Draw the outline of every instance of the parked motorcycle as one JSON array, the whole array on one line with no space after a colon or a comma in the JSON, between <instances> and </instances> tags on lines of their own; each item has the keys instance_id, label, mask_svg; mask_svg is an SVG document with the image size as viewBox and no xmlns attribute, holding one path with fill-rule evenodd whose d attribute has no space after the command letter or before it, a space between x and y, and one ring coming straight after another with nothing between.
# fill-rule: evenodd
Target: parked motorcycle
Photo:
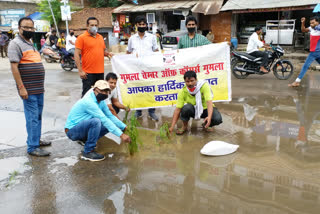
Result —
<instances>
[{"instance_id":1,"label":"parked motorcycle","mask_svg":"<svg viewBox=\"0 0 320 214\"><path fill-rule=\"evenodd\" d=\"M60 53L61 57L60 63L62 68L66 71L72 71L72 69L77 68L74 58L74 56L70 54L69 54L65 56L63 52L62 51L58 52Z\"/></svg>"},{"instance_id":2,"label":"parked motorcycle","mask_svg":"<svg viewBox=\"0 0 320 214\"><path fill-rule=\"evenodd\" d=\"M244 79L248 76L252 74L257 74L259 75L268 74L261 71L260 72L260 68L262 63L262 57L257 58L250 55L246 53L233 51L232 54L231 65L231 69L234 76L239 79ZM284 55L284 50L279 46L273 46L271 41L270 48L271 46L272 51L266 51L268 55L268 64L266 68L269 72L272 71L276 78L282 80L286 80L292 76L294 69L293 64L288 60L284 60L280 58Z\"/></svg>"}]
</instances>

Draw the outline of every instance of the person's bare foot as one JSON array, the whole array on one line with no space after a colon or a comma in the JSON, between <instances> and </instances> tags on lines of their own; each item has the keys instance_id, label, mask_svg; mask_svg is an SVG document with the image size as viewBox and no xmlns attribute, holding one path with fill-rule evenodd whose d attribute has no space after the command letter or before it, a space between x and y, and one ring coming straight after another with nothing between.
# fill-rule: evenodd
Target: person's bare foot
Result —
<instances>
[{"instance_id":1,"label":"person's bare foot","mask_svg":"<svg viewBox=\"0 0 320 214\"><path fill-rule=\"evenodd\" d=\"M288 87L299 87L300 85L300 83L295 81L296 82L294 82L290 84L288 84Z\"/></svg>"},{"instance_id":2,"label":"person's bare foot","mask_svg":"<svg viewBox=\"0 0 320 214\"><path fill-rule=\"evenodd\" d=\"M268 73L270 71L266 70L263 66L262 68L261 66L260 71L264 73Z\"/></svg>"}]
</instances>

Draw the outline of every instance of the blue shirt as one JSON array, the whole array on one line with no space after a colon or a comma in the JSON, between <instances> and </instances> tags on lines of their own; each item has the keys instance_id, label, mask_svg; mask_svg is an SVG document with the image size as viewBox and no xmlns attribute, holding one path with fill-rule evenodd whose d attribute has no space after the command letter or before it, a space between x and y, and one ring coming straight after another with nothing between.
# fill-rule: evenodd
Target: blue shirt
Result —
<instances>
[{"instance_id":1,"label":"blue shirt","mask_svg":"<svg viewBox=\"0 0 320 214\"><path fill-rule=\"evenodd\" d=\"M83 98L77 102L72 108L68 116L65 126L65 128L70 129L72 128L81 122L85 120L90 120L88 119L96 118L100 119L104 127L108 129L108 131L114 134L119 137L123 134L122 130L125 130L126 125L113 115L104 101L98 102L93 91L89 95Z\"/></svg>"}]
</instances>

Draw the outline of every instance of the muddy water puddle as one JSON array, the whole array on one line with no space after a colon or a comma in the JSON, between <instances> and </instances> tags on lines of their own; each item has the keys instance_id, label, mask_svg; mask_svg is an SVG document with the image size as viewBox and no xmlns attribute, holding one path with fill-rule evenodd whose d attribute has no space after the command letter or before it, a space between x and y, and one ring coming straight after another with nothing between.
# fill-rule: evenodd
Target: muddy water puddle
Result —
<instances>
[{"instance_id":1,"label":"muddy water puddle","mask_svg":"<svg viewBox=\"0 0 320 214\"><path fill-rule=\"evenodd\" d=\"M95 163L78 160L82 147L75 143L65 139L63 135L59 135L57 141L52 145L53 156L48 159L28 159L32 172L28 168L27 174L31 174L28 182L14 185L11 189L1 191L0 213L8 213L12 211L27 213L148 213L156 214L215 213L230 214L237 213L276 213L320 213L320 100L317 90L310 87L291 92L288 96L277 96L269 94L235 97L231 103L222 103L216 104L223 115L224 123L217 127L213 133L205 133L200 128L200 123L194 121L188 133L182 136L174 136L169 142L159 142L159 125L145 118L141 121L143 128L139 129L143 147L133 156L128 155L126 143L119 144L107 138L102 138L97 145L97 151L106 155L106 160ZM208 141L219 140L241 146L235 154L219 157L208 157L200 155L201 149ZM171 120L168 113L161 117L162 122ZM15 199L21 201L18 205L12 201ZM17 163L17 170L24 161ZM21 170L20 175L26 174Z\"/></svg>"}]
</instances>

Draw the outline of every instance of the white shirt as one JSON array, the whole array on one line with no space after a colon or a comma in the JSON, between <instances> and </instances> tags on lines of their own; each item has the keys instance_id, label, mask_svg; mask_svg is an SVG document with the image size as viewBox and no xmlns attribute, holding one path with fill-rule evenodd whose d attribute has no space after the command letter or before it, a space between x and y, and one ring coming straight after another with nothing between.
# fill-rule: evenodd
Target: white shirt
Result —
<instances>
[{"instance_id":1,"label":"white shirt","mask_svg":"<svg viewBox=\"0 0 320 214\"><path fill-rule=\"evenodd\" d=\"M68 51L73 48L75 48L75 45L74 45L69 42L71 40L74 44L76 42L76 38L73 34L73 36L69 35L66 37L66 50Z\"/></svg>"},{"instance_id":2,"label":"white shirt","mask_svg":"<svg viewBox=\"0 0 320 214\"><path fill-rule=\"evenodd\" d=\"M255 32L250 36L249 41L247 47L247 53L251 53L255 51L259 51L258 48L260 48L264 46L263 42L260 41L257 33Z\"/></svg>"},{"instance_id":3,"label":"white shirt","mask_svg":"<svg viewBox=\"0 0 320 214\"><path fill-rule=\"evenodd\" d=\"M112 90L106 101L106 103L107 105L112 104L112 98L118 98L118 95L117 88L116 88Z\"/></svg>"},{"instance_id":4,"label":"white shirt","mask_svg":"<svg viewBox=\"0 0 320 214\"><path fill-rule=\"evenodd\" d=\"M108 97L105 101L107 105L112 104L112 98L118 98L118 92L116 87L115 89L111 91L111 92L108 96ZM92 87L89 91L88 90L84 96L85 97L89 96L92 91L93 93L93 89Z\"/></svg>"},{"instance_id":5,"label":"white shirt","mask_svg":"<svg viewBox=\"0 0 320 214\"><path fill-rule=\"evenodd\" d=\"M138 34L139 33L137 33L130 37L129 41L128 42L128 49L127 47L128 52L136 54L138 54L138 56L141 56L149 54L157 50L159 50L157 43L157 41L156 36L151 34L147 32L145 32L145 34L142 40Z\"/></svg>"}]
</instances>

